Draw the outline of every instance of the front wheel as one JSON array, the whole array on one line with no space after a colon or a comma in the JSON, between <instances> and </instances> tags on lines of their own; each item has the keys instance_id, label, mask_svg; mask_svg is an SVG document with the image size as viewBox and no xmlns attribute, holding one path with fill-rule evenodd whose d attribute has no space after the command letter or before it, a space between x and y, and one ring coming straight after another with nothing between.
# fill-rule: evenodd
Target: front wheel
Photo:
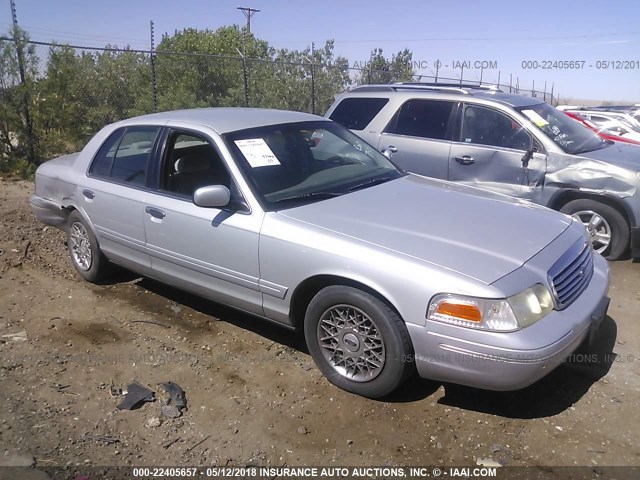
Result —
<instances>
[{"instance_id":1,"label":"front wheel","mask_svg":"<svg viewBox=\"0 0 640 480\"><path fill-rule=\"evenodd\" d=\"M306 342L314 362L331 383L345 390L370 398L380 398L390 393L401 385L414 370L413 359L413 347L405 324L391 308L375 297L358 289L346 286L331 286L323 289L313 298L308 307L305 317L304 329Z\"/></svg>"},{"instance_id":2,"label":"front wheel","mask_svg":"<svg viewBox=\"0 0 640 480\"><path fill-rule=\"evenodd\" d=\"M610 260L617 260L624 256L629 248L630 236L630 228L624 216L612 206L589 199L577 199L569 202L559 210L563 213L568 214L584 225L590 238L594 250Z\"/></svg>"}]
</instances>

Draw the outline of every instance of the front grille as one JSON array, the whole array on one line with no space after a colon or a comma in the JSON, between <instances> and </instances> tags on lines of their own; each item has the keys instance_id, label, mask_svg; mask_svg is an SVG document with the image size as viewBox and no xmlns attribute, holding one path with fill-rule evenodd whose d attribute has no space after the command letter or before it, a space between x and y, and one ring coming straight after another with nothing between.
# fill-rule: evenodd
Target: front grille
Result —
<instances>
[{"instance_id":1,"label":"front grille","mask_svg":"<svg viewBox=\"0 0 640 480\"><path fill-rule=\"evenodd\" d=\"M549 271L549 277L558 306L561 310L567 307L586 289L593 275L593 256L591 247L586 241L580 241L570 248Z\"/></svg>"}]
</instances>

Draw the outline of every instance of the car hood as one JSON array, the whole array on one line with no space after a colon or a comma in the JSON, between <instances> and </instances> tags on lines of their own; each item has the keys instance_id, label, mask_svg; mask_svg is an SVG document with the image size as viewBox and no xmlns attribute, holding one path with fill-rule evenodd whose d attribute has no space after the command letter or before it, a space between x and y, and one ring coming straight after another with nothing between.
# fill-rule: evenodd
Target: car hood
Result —
<instances>
[{"instance_id":1,"label":"car hood","mask_svg":"<svg viewBox=\"0 0 640 480\"><path fill-rule=\"evenodd\" d=\"M615 142L615 144L593 151L579 154L580 156L601 161L625 168L637 171L640 171L640 146L626 143Z\"/></svg>"},{"instance_id":2,"label":"car hood","mask_svg":"<svg viewBox=\"0 0 640 480\"><path fill-rule=\"evenodd\" d=\"M489 284L518 268L564 232L572 222L571 218L531 203L479 189L411 174L399 179L331 199L279 212L283 216L340 234L468 276Z\"/></svg>"}]
</instances>

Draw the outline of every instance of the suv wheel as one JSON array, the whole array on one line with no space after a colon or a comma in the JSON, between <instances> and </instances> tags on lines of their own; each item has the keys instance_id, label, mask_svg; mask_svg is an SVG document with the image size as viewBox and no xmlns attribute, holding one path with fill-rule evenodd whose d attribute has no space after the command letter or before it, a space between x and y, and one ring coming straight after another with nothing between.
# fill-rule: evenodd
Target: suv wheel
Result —
<instances>
[{"instance_id":1,"label":"suv wheel","mask_svg":"<svg viewBox=\"0 0 640 480\"><path fill-rule=\"evenodd\" d=\"M304 329L306 342L314 362L329 381L342 389L370 398L380 398L390 393L402 384L413 371L413 347L405 324L393 310L372 295L348 286L333 286L322 289L310 302L305 316Z\"/></svg>"},{"instance_id":2,"label":"suv wheel","mask_svg":"<svg viewBox=\"0 0 640 480\"><path fill-rule=\"evenodd\" d=\"M623 215L613 207L590 199L577 199L569 202L559 210L563 213L568 214L585 225L591 240L594 250L610 260L617 260L624 256L628 250L630 238L630 228Z\"/></svg>"}]
</instances>

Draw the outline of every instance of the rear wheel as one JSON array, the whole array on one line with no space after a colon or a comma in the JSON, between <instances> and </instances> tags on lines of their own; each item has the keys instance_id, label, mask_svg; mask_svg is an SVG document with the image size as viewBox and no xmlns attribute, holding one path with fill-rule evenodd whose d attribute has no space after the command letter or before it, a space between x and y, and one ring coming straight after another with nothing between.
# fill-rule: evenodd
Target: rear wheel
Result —
<instances>
[{"instance_id":1,"label":"rear wheel","mask_svg":"<svg viewBox=\"0 0 640 480\"><path fill-rule=\"evenodd\" d=\"M559 210L570 215L583 224L587 230L594 250L610 260L616 260L624 256L629 248L630 234L630 228L624 216L612 206L589 199L577 199L569 202Z\"/></svg>"},{"instance_id":2,"label":"rear wheel","mask_svg":"<svg viewBox=\"0 0 640 480\"><path fill-rule=\"evenodd\" d=\"M413 359L413 347L405 324L394 311L376 297L355 288L344 286L331 286L323 289L313 298L308 307L305 317L304 331L308 348L317 366L330 382L343 389L370 398L380 398L390 393L401 385L414 370Z\"/></svg>"},{"instance_id":3,"label":"rear wheel","mask_svg":"<svg viewBox=\"0 0 640 480\"><path fill-rule=\"evenodd\" d=\"M100 250L96 239L87 223L84 219L76 210L69 215L67 231L67 245L70 257L75 268L82 278L93 283L98 283L107 276L111 271L110 265L107 259Z\"/></svg>"}]
</instances>

